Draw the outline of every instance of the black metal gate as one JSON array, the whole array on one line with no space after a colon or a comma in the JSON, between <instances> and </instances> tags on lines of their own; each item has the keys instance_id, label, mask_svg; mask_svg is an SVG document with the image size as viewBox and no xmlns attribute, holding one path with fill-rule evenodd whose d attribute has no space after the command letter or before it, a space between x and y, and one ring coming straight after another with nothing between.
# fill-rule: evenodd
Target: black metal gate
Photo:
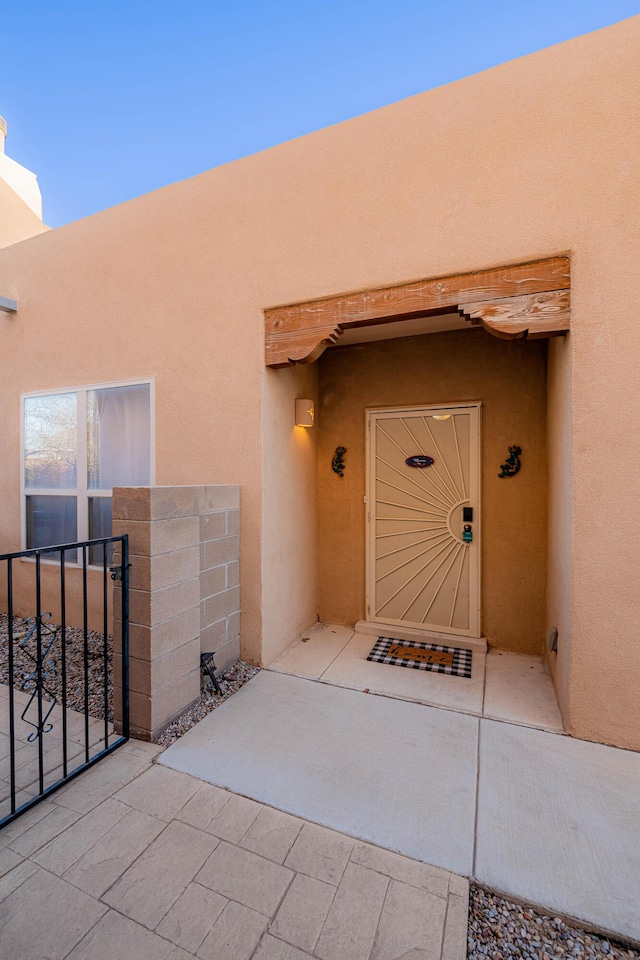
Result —
<instances>
[{"instance_id":1,"label":"black metal gate","mask_svg":"<svg viewBox=\"0 0 640 960\"><path fill-rule=\"evenodd\" d=\"M7 609L0 616L0 828L125 743L129 739L128 640L128 536L124 536L40 548L0 555L0 609ZM110 611L111 587L110 579L120 581L112 599L118 610ZM111 615L117 613L118 638L111 628ZM33 615L25 618L16 615L16 610L34 610ZM114 685L118 695L114 711ZM55 617L46 608L57 610ZM118 672L114 682L114 663Z\"/></svg>"}]
</instances>

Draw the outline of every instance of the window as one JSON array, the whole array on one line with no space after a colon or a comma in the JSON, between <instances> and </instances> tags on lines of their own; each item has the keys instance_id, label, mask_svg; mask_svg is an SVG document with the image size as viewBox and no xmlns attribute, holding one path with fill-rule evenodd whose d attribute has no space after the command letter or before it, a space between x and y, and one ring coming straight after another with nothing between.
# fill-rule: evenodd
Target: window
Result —
<instances>
[{"instance_id":1,"label":"window","mask_svg":"<svg viewBox=\"0 0 640 960\"><path fill-rule=\"evenodd\" d=\"M80 388L68 391L27 396L23 397L23 437L24 543L30 548L111 536L111 495L113 486L149 485L152 481L152 383L147 381L122 384ZM102 562L102 548L98 547L90 553L89 562Z\"/></svg>"}]
</instances>

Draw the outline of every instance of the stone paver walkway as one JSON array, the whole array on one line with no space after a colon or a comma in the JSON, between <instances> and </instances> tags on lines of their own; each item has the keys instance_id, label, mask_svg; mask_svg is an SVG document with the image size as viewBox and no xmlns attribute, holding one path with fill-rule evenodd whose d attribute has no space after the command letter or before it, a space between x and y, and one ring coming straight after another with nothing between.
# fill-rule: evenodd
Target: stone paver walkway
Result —
<instances>
[{"instance_id":1,"label":"stone paver walkway","mask_svg":"<svg viewBox=\"0 0 640 960\"><path fill-rule=\"evenodd\" d=\"M153 763L161 748L133 740L0 832L0 956L5 960L113 960L124 956L136 960L305 960L465 960L469 883L461 877L340 834Z\"/></svg>"}]
</instances>

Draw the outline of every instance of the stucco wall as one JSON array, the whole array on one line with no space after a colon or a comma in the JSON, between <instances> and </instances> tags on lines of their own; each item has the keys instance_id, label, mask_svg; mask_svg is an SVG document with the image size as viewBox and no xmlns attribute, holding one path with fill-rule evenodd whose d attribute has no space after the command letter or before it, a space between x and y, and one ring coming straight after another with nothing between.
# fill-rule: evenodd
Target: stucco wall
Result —
<instances>
[{"instance_id":1,"label":"stucco wall","mask_svg":"<svg viewBox=\"0 0 640 960\"><path fill-rule=\"evenodd\" d=\"M477 329L363 344L329 350L321 357L318 462L320 619L330 622L352 623L365 616L365 409L408 404L423 405L472 401L482 401L482 632L491 645L518 652L541 653L545 627L547 471L545 426L546 418L546 342L501 341ZM523 447L523 468L516 478L498 479L499 468L514 442ZM330 467L336 445L347 446L345 477L339 478Z\"/></svg>"},{"instance_id":2,"label":"stucco wall","mask_svg":"<svg viewBox=\"0 0 640 960\"><path fill-rule=\"evenodd\" d=\"M178 203L165 190L0 251L0 290L19 301L18 316L0 322L0 341L6 364L0 394L0 421L3 425L3 457L0 466L0 542L7 551L19 547L20 393L155 376L156 414L156 481L159 485L239 483L242 489L244 564L248 583L242 603L247 656L259 658L262 437L261 419L262 317L253 294L242 284L247 270L241 234L234 241L228 230L216 240L216 191L206 190L209 203L202 203L203 179L177 185ZM233 224L235 205L226 198L226 223Z\"/></svg>"},{"instance_id":3,"label":"stucco wall","mask_svg":"<svg viewBox=\"0 0 640 960\"><path fill-rule=\"evenodd\" d=\"M262 598L268 598L263 607L261 663L269 664L292 643L298 634L317 619L317 527L315 471L318 428L295 427L295 398L313 399L317 408L318 378L317 365L267 372L265 384L264 419L264 490L269 492L269 501L265 504L263 526L264 543L263 552Z\"/></svg>"},{"instance_id":4,"label":"stucco wall","mask_svg":"<svg viewBox=\"0 0 640 960\"><path fill-rule=\"evenodd\" d=\"M546 661L554 679L563 718L571 716L570 703L571 691L572 622L570 601L573 582L572 558L573 472L571 451L572 443L572 350L571 337L550 340L548 357L547 432L549 476L547 614L547 629L555 627L558 631L557 654L545 647Z\"/></svg>"},{"instance_id":5,"label":"stucco wall","mask_svg":"<svg viewBox=\"0 0 640 960\"><path fill-rule=\"evenodd\" d=\"M637 251L640 245L637 94L640 57L640 18L636 18L217 169L61 229L0 250L0 292L21 302L17 318L0 321L0 349L5 373L0 391L3 455L0 465L0 542L8 547L18 543L19 392L156 375L157 484L239 483L242 491L243 652L254 660L280 644L281 618L293 593L309 594L306 539L288 534L289 550L280 553L282 526L271 518L287 516L293 481L281 482L289 467L291 391L263 366L263 308L323 296L568 253L572 262L571 413L571 496L573 504L571 547L572 591L559 582L555 608L571 625L571 671L557 673L568 730L577 735L640 748L640 645L636 643L640 590L635 538L629 534L636 503L640 445L637 429L640 368L637 358ZM300 493L295 513L309 530L314 493ZM550 570L566 556L566 538L551 542ZM265 558L282 558L279 575L265 574ZM302 618L302 603L290 623Z\"/></svg>"}]
</instances>

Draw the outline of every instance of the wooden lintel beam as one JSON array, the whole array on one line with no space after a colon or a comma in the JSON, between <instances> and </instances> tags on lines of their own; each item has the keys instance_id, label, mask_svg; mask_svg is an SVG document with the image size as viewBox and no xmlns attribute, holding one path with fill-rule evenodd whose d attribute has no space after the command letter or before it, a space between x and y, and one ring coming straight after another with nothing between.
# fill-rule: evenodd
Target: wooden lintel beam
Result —
<instances>
[{"instance_id":1,"label":"wooden lintel beam","mask_svg":"<svg viewBox=\"0 0 640 960\"><path fill-rule=\"evenodd\" d=\"M474 325L481 325L494 336L505 339L523 338L530 339L541 339L565 334L570 328L570 291L567 289L465 304L458 307L460 314Z\"/></svg>"},{"instance_id":2,"label":"wooden lintel beam","mask_svg":"<svg viewBox=\"0 0 640 960\"><path fill-rule=\"evenodd\" d=\"M569 289L569 258L557 257L547 260L409 283L402 285L332 297L265 310L265 361L268 366L281 367L296 363L308 363L317 359L327 346L338 341L343 330L351 327L396 321L400 319L425 315L430 313L460 310L467 305L499 300Z\"/></svg>"},{"instance_id":3,"label":"wooden lintel beam","mask_svg":"<svg viewBox=\"0 0 640 960\"><path fill-rule=\"evenodd\" d=\"M9 313L13 313L17 312L18 304L15 300L7 298L0 296L0 311Z\"/></svg>"}]
</instances>

